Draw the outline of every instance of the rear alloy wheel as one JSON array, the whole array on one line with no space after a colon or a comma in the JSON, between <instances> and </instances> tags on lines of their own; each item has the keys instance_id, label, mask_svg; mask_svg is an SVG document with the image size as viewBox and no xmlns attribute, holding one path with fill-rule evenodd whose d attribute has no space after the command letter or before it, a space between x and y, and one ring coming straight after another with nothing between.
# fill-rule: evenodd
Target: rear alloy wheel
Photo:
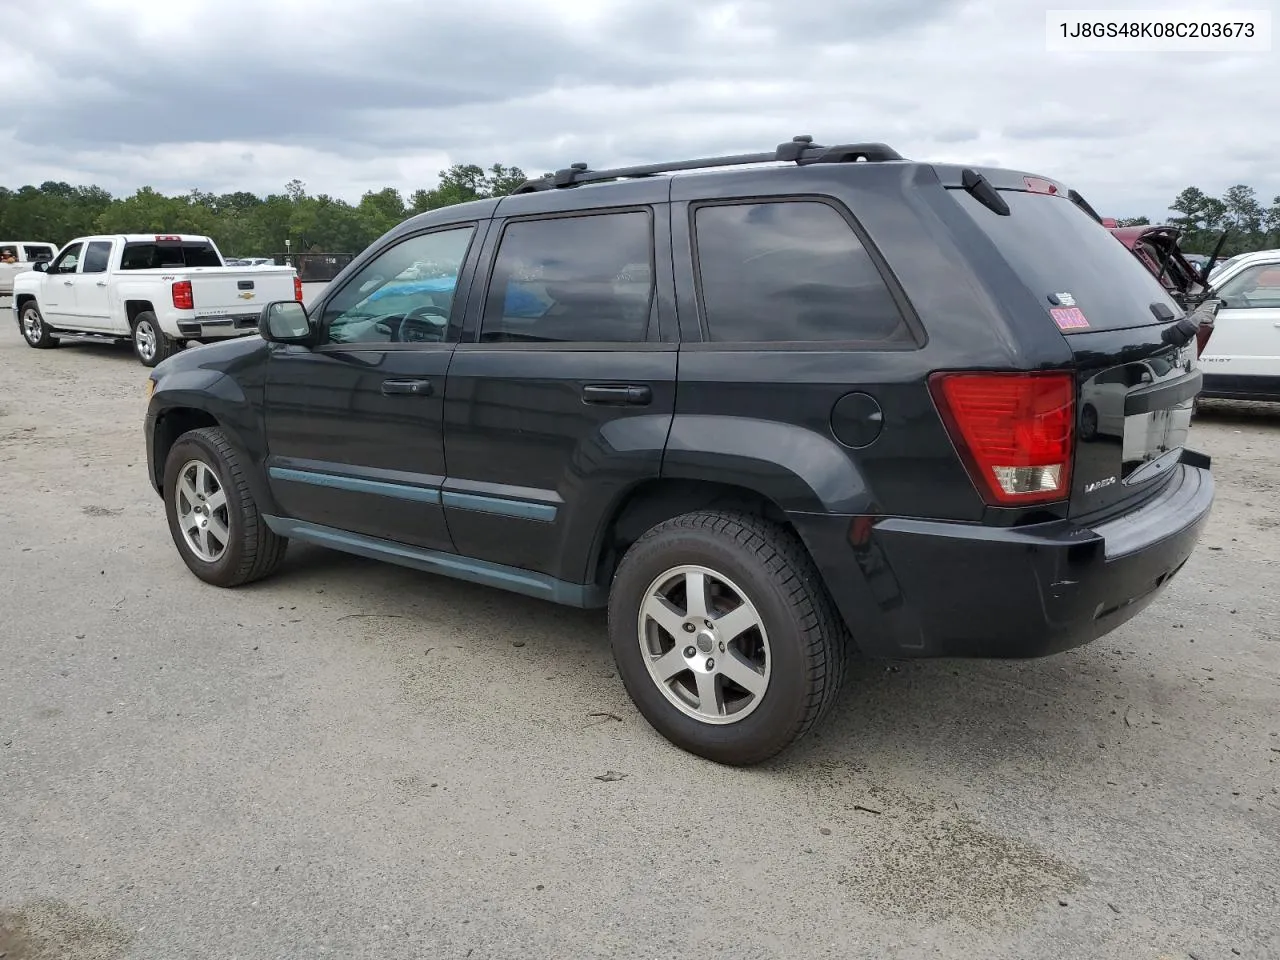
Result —
<instances>
[{"instance_id":1,"label":"rear alloy wheel","mask_svg":"<svg viewBox=\"0 0 1280 960\"><path fill-rule=\"evenodd\" d=\"M136 356L144 366L153 367L172 355L176 350L176 343L162 333L154 313L145 310L135 318L132 339Z\"/></svg>"},{"instance_id":2,"label":"rear alloy wheel","mask_svg":"<svg viewBox=\"0 0 1280 960\"><path fill-rule=\"evenodd\" d=\"M647 587L636 627L643 658L651 679L672 705L691 718L713 724L733 723L745 718L760 704L768 688L772 663L767 633L762 618L743 590L721 573L702 565L683 565L663 572Z\"/></svg>"},{"instance_id":3,"label":"rear alloy wheel","mask_svg":"<svg viewBox=\"0 0 1280 960\"><path fill-rule=\"evenodd\" d=\"M758 764L781 751L813 728L833 705L843 678L848 635L804 546L790 529L751 514L710 511L687 514L655 526L627 551L614 578L609 604L609 634L621 677L636 706L654 728L677 746L710 760L731 765Z\"/></svg>"},{"instance_id":4,"label":"rear alloy wheel","mask_svg":"<svg viewBox=\"0 0 1280 960\"><path fill-rule=\"evenodd\" d=\"M30 347L41 349L46 349L58 346L60 342L51 332L44 320L36 303L32 301L22 307L20 318L23 337Z\"/></svg>"}]
</instances>

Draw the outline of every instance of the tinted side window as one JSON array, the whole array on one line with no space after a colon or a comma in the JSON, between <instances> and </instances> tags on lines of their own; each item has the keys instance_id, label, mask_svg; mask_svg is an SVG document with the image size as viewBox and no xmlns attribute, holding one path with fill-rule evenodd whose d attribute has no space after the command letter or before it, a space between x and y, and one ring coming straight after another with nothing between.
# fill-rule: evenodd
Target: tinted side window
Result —
<instances>
[{"instance_id":1,"label":"tinted side window","mask_svg":"<svg viewBox=\"0 0 1280 960\"><path fill-rule=\"evenodd\" d=\"M28 261L47 261L52 259L56 252L53 248L43 245L29 245L24 247L25 256Z\"/></svg>"},{"instance_id":2,"label":"tinted side window","mask_svg":"<svg viewBox=\"0 0 1280 960\"><path fill-rule=\"evenodd\" d=\"M80 260L83 244L77 242L65 248L61 254L51 265L47 272L61 274L75 273Z\"/></svg>"},{"instance_id":3,"label":"tinted side window","mask_svg":"<svg viewBox=\"0 0 1280 960\"><path fill-rule=\"evenodd\" d=\"M481 342L637 342L646 340L653 288L651 219L647 213L638 211L512 222L507 225L500 242L486 301L481 330Z\"/></svg>"},{"instance_id":4,"label":"tinted side window","mask_svg":"<svg viewBox=\"0 0 1280 960\"><path fill-rule=\"evenodd\" d=\"M323 322L330 343L444 342L457 281L476 228L468 226L419 235L400 242L374 257L325 304Z\"/></svg>"},{"instance_id":5,"label":"tinted side window","mask_svg":"<svg viewBox=\"0 0 1280 960\"><path fill-rule=\"evenodd\" d=\"M911 339L897 306L877 268L846 219L832 207L819 201L773 201L700 207L694 221L700 283L700 301L710 341L725 342L816 342L829 341L906 342Z\"/></svg>"},{"instance_id":6,"label":"tinted side window","mask_svg":"<svg viewBox=\"0 0 1280 960\"><path fill-rule=\"evenodd\" d=\"M111 241L94 241L89 244L85 252L83 266L81 272L86 274L93 273L102 273L107 270L111 248Z\"/></svg>"},{"instance_id":7,"label":"tinted side window","mask_svg":"<svg viewBox=\"0 0 1280 960\"><path fill-rule=\"evenodd\" d=\"M1246 269L1222 284L1216 293L1226 308L1238 309L1257 308L1280 308L1280 265L1272 264L1261 264Z\"/></svg>"}]
</instances>

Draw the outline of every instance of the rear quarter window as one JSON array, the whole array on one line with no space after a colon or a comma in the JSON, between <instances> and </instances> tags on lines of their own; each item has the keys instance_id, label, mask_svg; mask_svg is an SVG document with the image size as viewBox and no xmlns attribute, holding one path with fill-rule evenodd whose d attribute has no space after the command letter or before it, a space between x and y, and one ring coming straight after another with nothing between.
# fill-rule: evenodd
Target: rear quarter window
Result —
<instances>
[{"instance_id":1,"label":"rear quarter window","mask_svg":"<svg viewBox=\"0 0 1280 960\"><path fill-rule=\"evenodd\" d=\"M693 223L696 247L700 305L708 341L729 343L776 342L854 342L871 345L912 343L912 336L878 268L845 217L832 205L816 200L789 199L705 205L695 209Z\"/></svg>"},{"instance_id":2,"label":"rear quarter window","mask_svg":"<svg viewBox=\"0 0 1280 960\"><path fill-rule=\"evenodd\" d=\"M1159 323L1151 309L1153 304L1165 304L1177 317L1183 313L1150 271L1106 229L1065 197L1017 191L999 191L1011 209L1008 216L998 215L960 188L949 193L995 246L999 253L1046 310L1045 321L1050 322L1051 296L1080 308L1089 326L1063 331L1069 333L1147 326Z\"/></svg>"}]
</instances>

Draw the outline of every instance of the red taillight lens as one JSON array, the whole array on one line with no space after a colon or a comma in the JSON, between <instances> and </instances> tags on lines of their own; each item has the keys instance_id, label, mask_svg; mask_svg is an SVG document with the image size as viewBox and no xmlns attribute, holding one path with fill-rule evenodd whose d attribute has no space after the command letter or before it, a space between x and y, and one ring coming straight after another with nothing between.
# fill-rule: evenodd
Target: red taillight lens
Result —
<instances>
[{"instance_id":1,"label":"red taillight lens","mask_svg":"<svg viewBox=\"0 0 1280 960\"><path fill-rule=\"evenodd\" d=\"M949 432L986 502L998 507L1065 499L1069 493L1075 417L1075 387L1071 373L939 373L930 377L930 389Z\"/></svg>"},{"instance_id":2,"label":"red taillight lens","mask_svg":"<svg viewBox=\"0 0 1280 960\"><path fill-rule=\"evenodd\" d=\"M190 310L194 309L194 302L191 282L186 280L176 282L172 284L172 300L174 308L182 310Z\"/></svg>"},{"instance_id":3,"label":"red taillight lens","mask_svg":"<svg viewBox=\"0 0 1280 960\"><path fill-rule=\"evenodd\" d=\"M295 299L298 303L303 301L303 286L300 277L295 276L294 281L294 289Z\"/></svg>"}]
</instances>

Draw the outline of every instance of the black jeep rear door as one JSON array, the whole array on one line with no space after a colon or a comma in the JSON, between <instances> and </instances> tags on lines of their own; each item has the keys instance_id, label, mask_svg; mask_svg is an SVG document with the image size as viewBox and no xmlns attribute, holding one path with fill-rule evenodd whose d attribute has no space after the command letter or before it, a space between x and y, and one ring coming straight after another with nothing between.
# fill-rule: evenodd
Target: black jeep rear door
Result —
<instances>
[{"instance_id":1,"label":"black jeep rear door","mask_svg":"<svg viewBox=\"0 0 1280 960\"><path fill-rule=\"evenodd\" d=\"M578 585L591 579L588 561L602 523L630 488L658 476L675 403L677 351L674 328L667 182L644 181L592 192L590 187L509 197L502 202L485 246L485 270L478 274L463 338L450 365L444 403L445 456L449 473L441 491L445 515L457 551L467 558L533 571Z\"/></svg>"}]
</instances>

